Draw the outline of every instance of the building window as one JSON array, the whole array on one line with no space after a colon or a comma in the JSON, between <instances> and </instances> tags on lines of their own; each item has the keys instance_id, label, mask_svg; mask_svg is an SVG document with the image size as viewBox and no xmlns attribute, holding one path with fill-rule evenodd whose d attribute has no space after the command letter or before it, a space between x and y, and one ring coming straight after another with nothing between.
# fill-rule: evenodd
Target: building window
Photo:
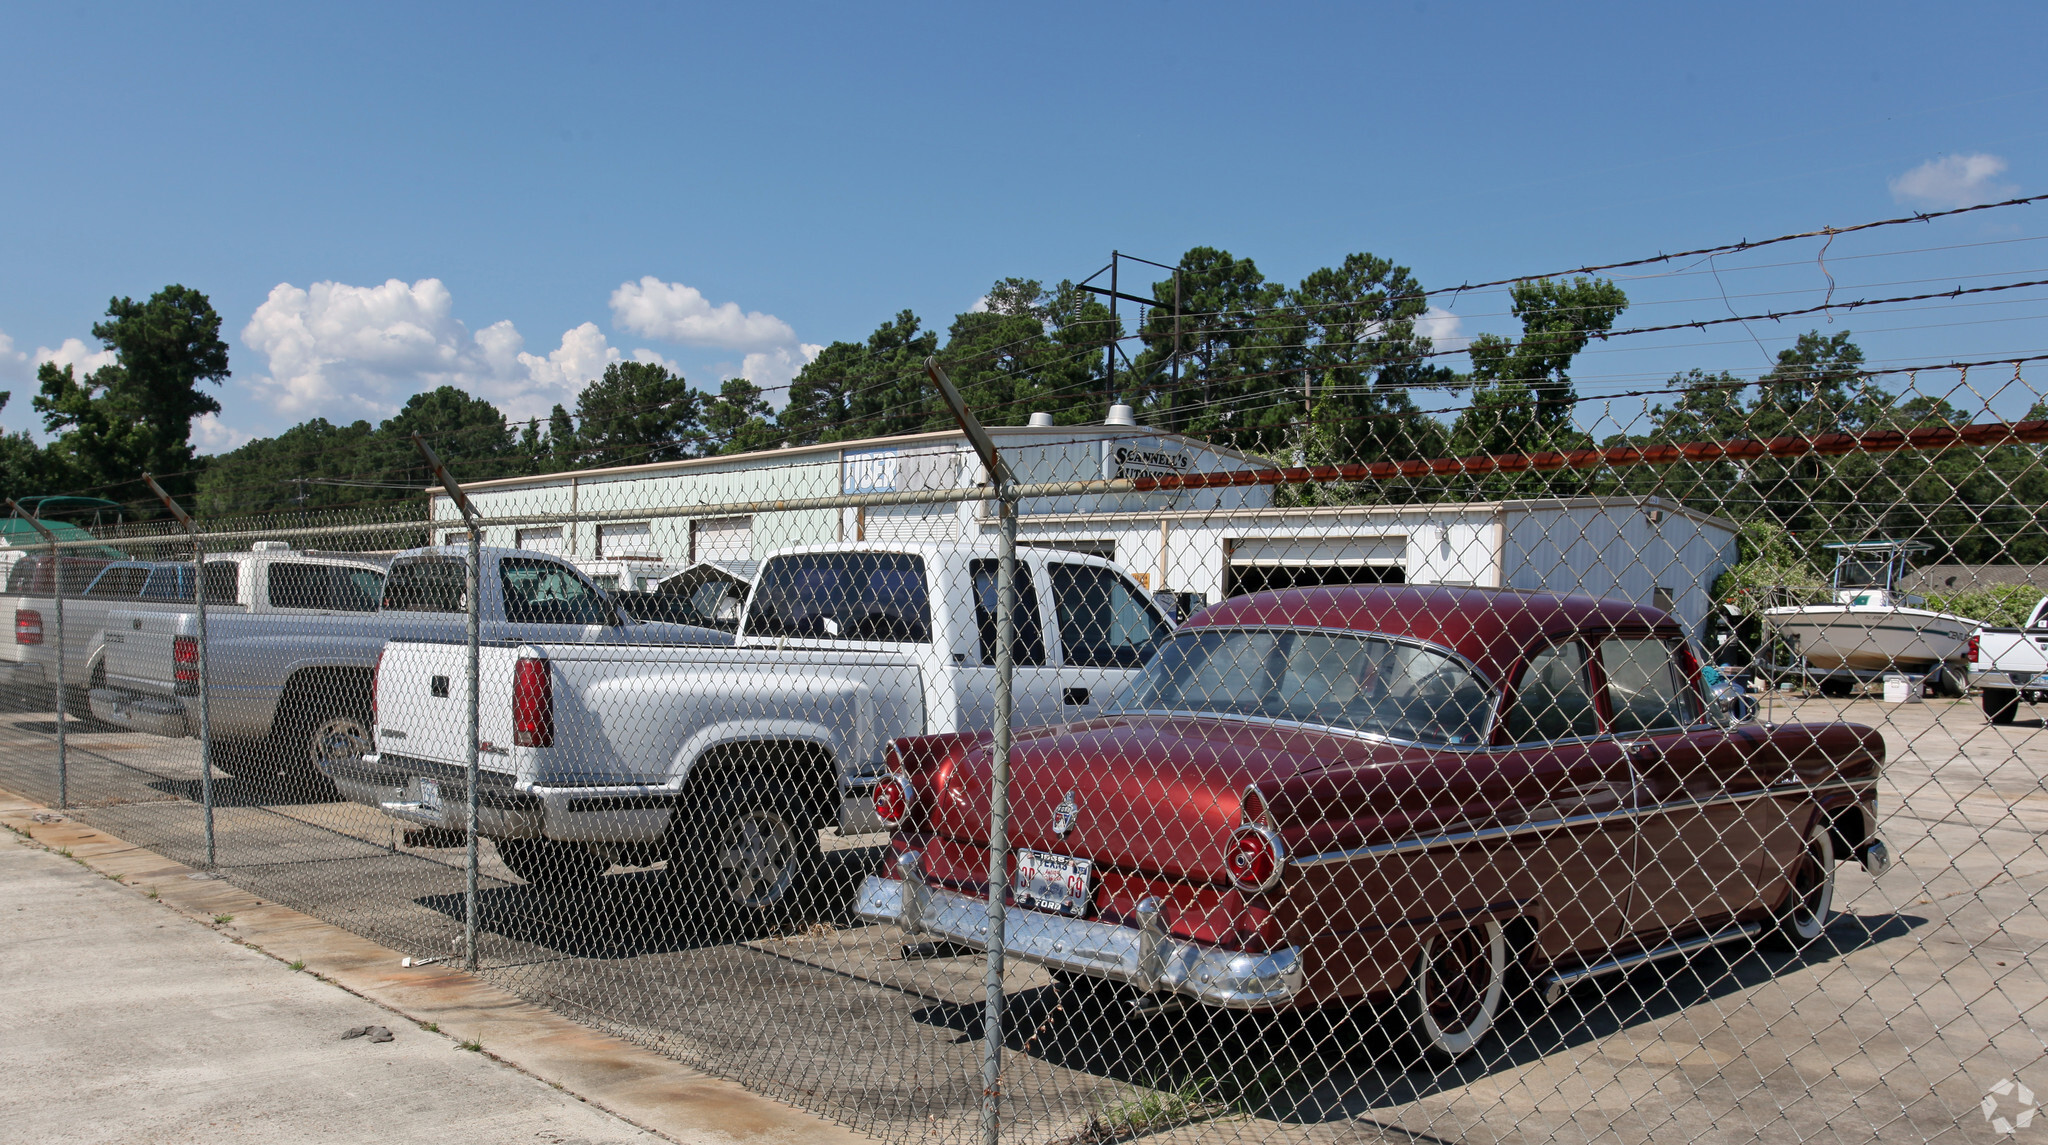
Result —
<instances>
[{"instance_id":1,"label":"building window","mask_svg":"<svg viewBox=\"0 0 2048 1145\"><path fill-rule=\"evenodd\" d=\"M459 545L466 544L470 538L467 530L450 530L443 532L441 544L446 545Z\"/></svg>"},{"instance_id":2,"label":"building window","mask_svg":"<svg viewBox=\"0 0 2048 1145\"><path fill-rule=\"evenodd\" d=\"M653 558L658 556L653 547L651 535L651 522L600 523L597 528L598 554L599 558Z\"/></svg>"}]
</instances>

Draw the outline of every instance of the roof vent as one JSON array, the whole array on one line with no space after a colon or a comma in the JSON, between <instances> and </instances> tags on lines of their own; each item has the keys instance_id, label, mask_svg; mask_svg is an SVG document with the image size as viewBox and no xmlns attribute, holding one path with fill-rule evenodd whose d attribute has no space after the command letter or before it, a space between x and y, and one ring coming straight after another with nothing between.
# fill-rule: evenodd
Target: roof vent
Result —
<instances>
[{"instance_id":1,"label":"roof vent","mask_svg":"<svg viewBox=\"0 0 2048 1145\"><path fill-rule=\"evenodd\" d=\"M1104 424L1118 426L1136 426L1133 408L1127 404L1117 403L1111 406Z\"/></svg>"},{"instance_id":2,"label":"roof vent","mask_svg":"<svg viewBox=\"0 0 2048 1145\"><path fill-rule=\"evenodd\" d=\"M1043 411L1032 412L1029 418L1029 425L1033 427L1051 427L1055 424L1053 414Z\"/></svg>"},{"instance_id":3,"label":"roof vent","mask_svg":"<svg viewBox=\"0 0 2048 1145\"><path fill-rule=\"evenodd\" d=\"M255 541L251 546L251 552L287 552L292 550L289 542L274 540Z\"/></svg>"}]
</instances>

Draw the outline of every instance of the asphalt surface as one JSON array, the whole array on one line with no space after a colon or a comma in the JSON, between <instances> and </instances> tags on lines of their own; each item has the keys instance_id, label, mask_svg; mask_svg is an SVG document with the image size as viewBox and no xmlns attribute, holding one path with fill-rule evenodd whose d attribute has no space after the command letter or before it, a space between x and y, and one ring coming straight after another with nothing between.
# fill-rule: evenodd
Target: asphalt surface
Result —
<instances>
[{"instance_id":1,"label":"asphalt surface","mask_svg":"<svg viewBox=\"0 0 2048 1145\"><path fill-rule=\"evenodd\" d=\"M1899 862L1880 882L1845 864L1828 933L1798 955L1737 946L1579 986L1548 1013L1510 1019L1492 1044L1447 1073L1404 1064L1364 1015L1274 1019L1186 1012L1140 1020L1103 1015L1032 968L1012 970L1005 1139L1035 1143L1099 1139L1094 1124L1167 1139L1497 1141L2022 1140L2041 1125L2002 1135L1982 1110L2011 1121L2023 1112L2018 1086L2048 1096L2040 954L2048 933L2042 890L2048 886L2048 735L2037 718L1992 728L1971 701L1904 705L1816 699L1776 705L1773 718L1843 716L1883 729L1892 756L1882 790L1883 826ZM878 859L877 839L831 840L828 888L811 910L766 935L703 922L657 871L614 869L592 893L570 897L526 887L485 849L482 950L490 980L565 1014L886 1140L979 1141L981 961L944 950L905 952L895 934L847 918L845 893ZM372 810L270 789L215 773L217 862L233 882L400 950L449 956L461 932L462 851L409 845L401 828ZM75 815L97 828L195 866L204 860L195 745L74 724L68 782ZM50 715L0 717L0 787L48 802L57 796Z\"/></svg>"}]
</instances>

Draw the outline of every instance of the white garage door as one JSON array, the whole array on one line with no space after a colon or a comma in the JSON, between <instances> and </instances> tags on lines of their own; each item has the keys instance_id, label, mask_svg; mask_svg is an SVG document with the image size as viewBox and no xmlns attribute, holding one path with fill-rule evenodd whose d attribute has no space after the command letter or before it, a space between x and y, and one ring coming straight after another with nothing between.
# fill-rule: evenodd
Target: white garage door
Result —
<instances>
[{"instance_id":1,"label":"white garage door","mask_svg":"<svg viewBox=\"0 0 2048 1145\"><path fill-rule=\"evenodd\" d=\"M1399 583L1405 578L1406 536L1354 537L1298 536L1241 538L1229 544L1226 597L1274 589L1332 585Z\"/></svg>"},{"instance_id":2,"label":"white garage door","mask_svg":"<svg viewBox=\"0 0 2048 1145\"><path fill-rule=\"evenodd\" d=\"M519 529L517 535L517 548L558 555L562 555L565 551L563 544L563 528L559 526L550 527Z\"/></svg>"},{"instance_id":3,"label":"white garage door","mask_svg":"<svg viewBox=\"0 0 2048 1145\"><path fill-rule=\"evenodd\" d=\"M742 562L750 560L752 556L752 518L747 516L694 520L691 525L691 561Z\"/></svg>"}]
</instances>

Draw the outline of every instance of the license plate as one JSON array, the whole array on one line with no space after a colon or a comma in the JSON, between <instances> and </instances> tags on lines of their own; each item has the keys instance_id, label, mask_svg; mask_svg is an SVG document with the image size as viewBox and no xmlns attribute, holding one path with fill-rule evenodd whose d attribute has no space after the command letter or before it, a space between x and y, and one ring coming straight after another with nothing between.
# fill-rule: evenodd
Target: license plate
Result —
<instances>
[{"instance_id":1,"label":"license plate","mask_svg":"<svg viewBox=\"0 0 2048 1145\"><path fill-rule=\"evenodd\" d=\"M1012 894L1018 906L1074 917L1082 917L1092 897L1092 860L1020 849L1016 854L1016 867Z\"/></svg>"},{"instance_id":2,"label":"license plate","mask_svg":"<svg viewBox=\"0 0 2048 1145\"><path fill-rule=\"evenodd\" d=\"M441 811L441 799L437 780L422 778L418 780L419 797L418 801L423 810Z\"/></svg>"}]
</instances>

